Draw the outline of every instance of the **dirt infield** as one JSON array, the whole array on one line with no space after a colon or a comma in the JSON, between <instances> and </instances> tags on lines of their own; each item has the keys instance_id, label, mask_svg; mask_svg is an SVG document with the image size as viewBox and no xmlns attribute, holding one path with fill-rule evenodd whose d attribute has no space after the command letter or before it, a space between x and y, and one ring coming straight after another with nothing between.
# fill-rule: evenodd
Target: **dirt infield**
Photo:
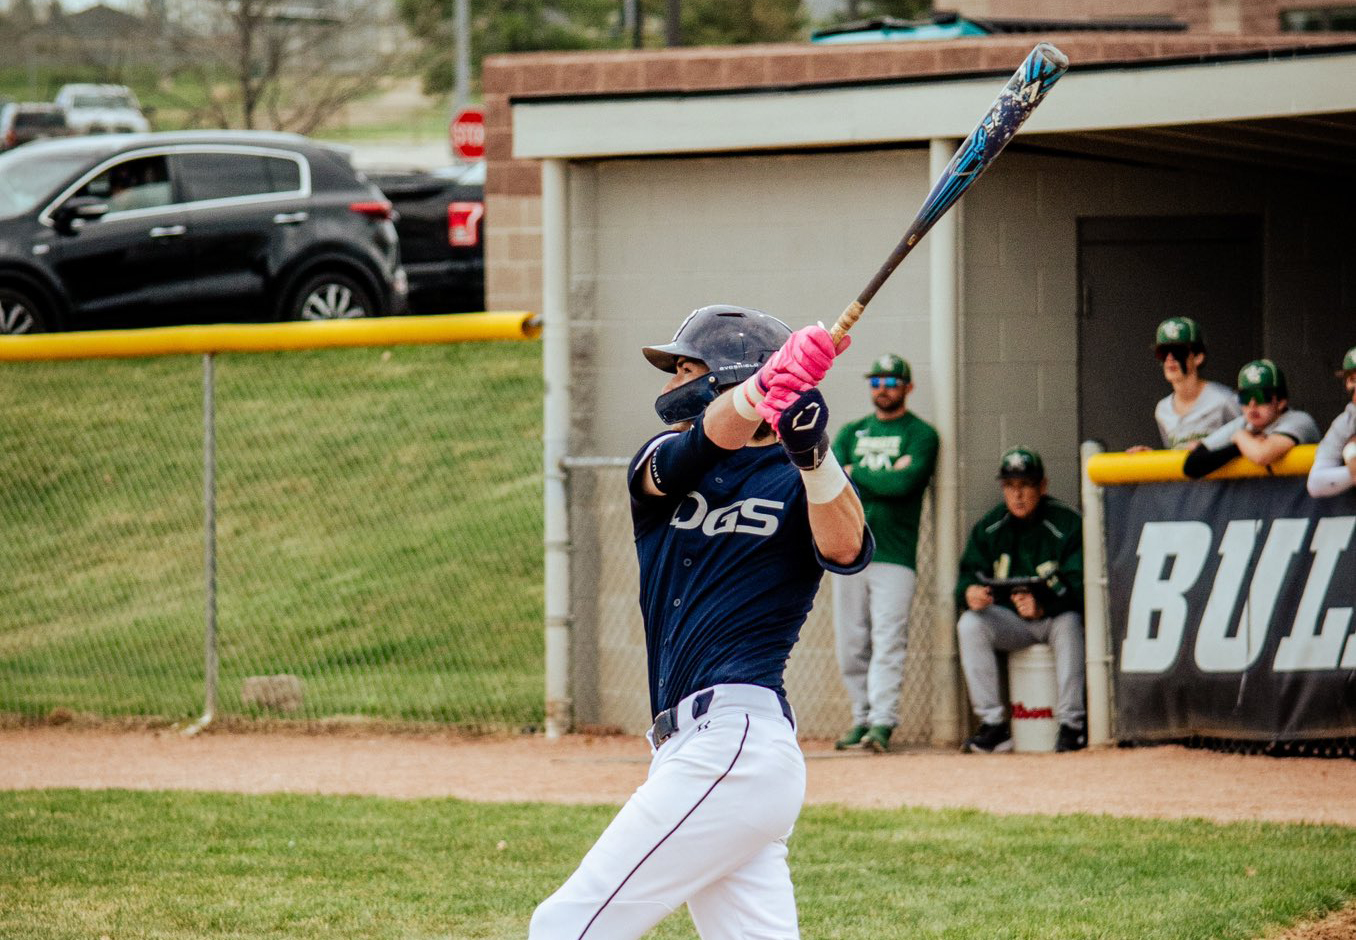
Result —
<instances>
[{"instance_id":1,"label":"dirt infield","mask_svg":"<svg viewBox=\"0 0 1356 940\"><path fill-rule=\"evenodd\" d=\"M477 801L535 800L565 803L620 803L645 779L649 748L641 738L572 736L550 742L541 737L473 738L432 735L332 735L207 733L190 739L172 732L104 732L63 728L0 730L0 789L67 787L364 794L403 798L448 796ZM1175 747L1089 751L1072 754L978 756L936 751L914 751L885 755L834 752L828 742L806 740L809 803L837 803L861 807L969 807L997 813L1084 813L1151 817L1329 823L1356 827L1356 761L1230 755Z\"/></svg>"},{"instance_id":2,"label":"dirt infield","mask_svg":"<svg viewBox=\"0 0 1356 940\"><path fill-rule=\"evenodd\" d=\"M110 732L59 728L0 730L0 790L63 787L356 794L401 798L452 797L476 801L540 801L566 803L621 803L644 778L650 756L641 738L573 736L554 741L533 737L471 739L436 735L332 735L207 733L190 739L173 732ZM1116 816L1325 823L1356 827L1356 761L1228 755L1175 747L1090 751L1073 754L976 756L936 751L911 751L886 755L835 753L827 741L803 741L808 770L807 802L872 807L973 808L1002 814L1106 814ZM1356 937L1356 904L1319 922L1301 924L1269 940L1349 940Z\"/></svg>"}]
</instances>

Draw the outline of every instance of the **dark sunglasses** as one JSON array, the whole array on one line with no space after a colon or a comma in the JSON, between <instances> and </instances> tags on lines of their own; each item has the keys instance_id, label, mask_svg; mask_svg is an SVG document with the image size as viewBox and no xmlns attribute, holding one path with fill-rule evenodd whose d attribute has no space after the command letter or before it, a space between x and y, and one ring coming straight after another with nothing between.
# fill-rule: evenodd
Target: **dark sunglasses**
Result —
<instances>
[{"instance_id":1,"label":"dark sunglasses","mask_svg":"<svg viewBox=\"0 0 1356 940\"><path fill-rule=\"evenodd\" d=\"M1238 390L1237 395L1240 405L1269 403L1268 402L1276 401L1278 397L1274 391L1258 388L1259 389Z\"/></svg>"},{"instance_id":2,"label":"dark sunglasses","mask_svg":"<svg viewBox=\"0 0 1356 940\"><path fill-rule=\"evenodd\" d=\"M898 377L869 377L870 387L874 389L883 387L888 388L894 388L899 386L903 383Z\"/></svg>"},{"instance_id":3,"label":"dark sunglasses","mask_svg":"<svg viewBox=\"0 0 1356 940\"><path fill-rule=\"evenodd\" d=\"M1170 356L1175 359L1180 363L1185 364L1191 352L1190 346L1184 344L1166 344L1155 347L1155 356L1158 361L1165 361Z\"/></svg>"}]
</instances>

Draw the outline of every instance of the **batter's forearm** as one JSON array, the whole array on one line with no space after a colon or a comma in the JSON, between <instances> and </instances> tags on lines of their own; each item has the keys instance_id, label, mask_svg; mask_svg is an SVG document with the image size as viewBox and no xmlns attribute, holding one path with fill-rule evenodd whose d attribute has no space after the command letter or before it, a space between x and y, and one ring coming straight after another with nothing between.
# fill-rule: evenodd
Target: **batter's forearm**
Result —
<instances>
[{"instance_id":1,"label":"batter's forearm","mask_svg":"<svg viewBox=\"0 0 1356 940\"><path fill-rule=\"evenodd\" d=\"M727 450L736 450L747 445L761 424L761 419L750 419L743 416L734 408L731 391L725 391L705 411L703 421L704 430L709 439L718 446Z\"/></svg>"},{"instance_id":2,"label":"batter's forearm","mask_svg":"<svg viewBox=\"0 0 1356 940\"><path fill-rule=\"evenodd\" d=\"M862 550L865 528L864 512L856 493L851 486L846 486L829 502L821 503L809 502L808 507L809 523L816 547L824 558L838 565L848 565L858 557Z\"/></svg>"}]
</instances>

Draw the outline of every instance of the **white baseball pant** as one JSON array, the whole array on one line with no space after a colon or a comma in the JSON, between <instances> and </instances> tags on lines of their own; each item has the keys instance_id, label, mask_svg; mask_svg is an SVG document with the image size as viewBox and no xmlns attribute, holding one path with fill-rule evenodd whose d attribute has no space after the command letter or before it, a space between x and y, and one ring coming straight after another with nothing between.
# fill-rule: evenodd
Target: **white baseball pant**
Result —
<instances>
[{"instance_id":1,"label":"white baseball pant","mask_svg":"<svg viewBox=\"0 0 1356 940\"><path fill-rule=\"evenodd\" d=\"M885 562L872 562L861 572L851 575L835 575L833 598L837 657L844 685L849 696L853 724L895 727L899 720L898 710L906 658L910 610L916 586L916 572L906 566Z\"/></svg>"},{"instance_id":2,"label":"white baseball pant","mask_svg":"<svg viewBox=\"0 0 1356 940\"><path fill-rule=\"evenodd\" d=\"M793 729L774 691L749 684L715 685L710 707L699 719L691 718L692 694L678 704L678 732L655 749L648 775L560 889L538 906L531 920L529 940L619 940L636 939L685 902L702 940L796 940L799 935L786 843L805 797L805 764Z\"/></svg>"}]
</instances>

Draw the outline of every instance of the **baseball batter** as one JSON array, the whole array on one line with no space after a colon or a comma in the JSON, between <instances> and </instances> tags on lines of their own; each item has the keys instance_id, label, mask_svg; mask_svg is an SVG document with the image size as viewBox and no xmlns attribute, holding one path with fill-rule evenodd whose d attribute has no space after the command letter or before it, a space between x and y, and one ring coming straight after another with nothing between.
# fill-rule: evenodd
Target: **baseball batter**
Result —
<instances>
[{"instance_id":1,"label":"baseball batter","mask_svg":"<svg viewBox=\"0 0 1356 940\"><path fill-rule=\"evenodd\" d=\"M804 798L805 769L783 683L784 667L813 601L823 571L850 572L866 567L874 548L860 502L827 444L827 407L817 387L839 352L822 325L793 332L779 320L754 310L708 305L689 314L671 343L643 349L648 361L672 375L655 406L669 430L644 444L632 463L629 480L645 628L653 725L647 735L653 751L649 774L562 887L536 909L531 922L531 940L618 940L639 937L684 902L704 940L779 939L799 937L786 843Z\"/></svg>"},{"instance_id":2,"label":"baseball batter","mask_svg":"<svg viewBox=\"0 0 1356 940\"><path fill-rule=\"evenodd\" d=\"M1317 447L1307 482L1308 493L1315 497L1334 496L1356 487L1356 347L1352 347L1344 356L1342 367L1337 373L1350 397L1350 401L1333 421Z\"/></svg>"}]
</instances>

